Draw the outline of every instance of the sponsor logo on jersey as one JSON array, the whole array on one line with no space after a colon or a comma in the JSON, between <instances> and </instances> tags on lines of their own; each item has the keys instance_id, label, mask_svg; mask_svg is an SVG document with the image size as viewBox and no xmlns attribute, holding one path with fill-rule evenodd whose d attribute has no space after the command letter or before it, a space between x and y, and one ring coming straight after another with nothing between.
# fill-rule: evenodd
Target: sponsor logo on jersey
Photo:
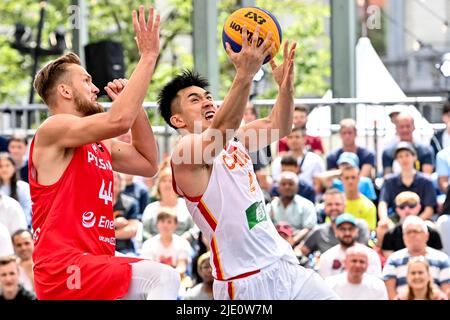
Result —
<instances>
[{"instance_id":1,"label":"sponsor logo on jersey","mask_svg":"<svg viewBox=\"0 0 450 320\"><path fill-rule=\"evenodd\" d=\"M94 227L96 220L95 214L91 211L87 211L89 212L84 212L82 216L82 223L83 227L88 228Z\"/></svg>"},{"instance_id":2,"label":"sponsor logo on jersey","mask_svg":"<svg viewBox=\"0 0 450 320\"><path fill-rule=\"evenodd\" d=\"M38 240L40 235L41 230L42 229L38 228L34 231L33 236L33 240L35 243L35 245Z\"/></svg>"},{"instance_id":3,"label":"sponsor logo on jersey","mask_svg":"<svg viewBox=\"0 0 450 320\"><path fill-rule=\"evenodd\" d=\"M92 163L97 167L103 170L107 170L112 171L112 166L109 160L104 160L103 158L96 156L93 152L89 151L87 151L87 159L88 163Z\"/></svg>"},{"instance_id":4,"label":"sponsor logo on jersey","mask_svg":"<svg viewBox=\"0 0 450 320\"><path fill-rule=\"evenodd\" d=\"M115 246L116 242L116 241L115 237L106 237L99 235L99 240L101 241Z\"/></svg>"},{"instance_id":5,"label":"sponsor logo on jersey","mask_svg":"<svg viewBox=\"0 0 450 320\"><path fill-rule=\"evenodd\" d=\"M250 207L249 206L246 210L246 214L248 225L250 230L258 224L263 221L267 221L267 215L262 201L261 201L253 203Z\"/></svg>"},{"instance_id":6,"label":"sponsor logo on jersey","mask_svg":"<svg viewBox=\"0 0 450 320\"><path fill-rule=\"evenodd\" d=\"M82 216L82 225L86 228L92 228L95 224L97 220L97 218L93 212L89 211L90 212L84 212ZM98 220L98 222L97 226L100 228L114 230L115 228L114 224L114 220L109 220L106 216L102 215Z\"/></svg>"},{"instance_id":7,"label":"sponsor logo on jersey","mask_svg":"<svg viewBox=\"0 0 450 320\"><path fill-rule=\"evenodd\" d=\"M235 169L237 163L240 167L244 167L249 163L250 159L250 158L247 153L241 150L237 147L233 145L228 144L225 148L225 151L222 156L222 160L223 162L229 170L231 170Z\"/></svg>"}]
</instances>

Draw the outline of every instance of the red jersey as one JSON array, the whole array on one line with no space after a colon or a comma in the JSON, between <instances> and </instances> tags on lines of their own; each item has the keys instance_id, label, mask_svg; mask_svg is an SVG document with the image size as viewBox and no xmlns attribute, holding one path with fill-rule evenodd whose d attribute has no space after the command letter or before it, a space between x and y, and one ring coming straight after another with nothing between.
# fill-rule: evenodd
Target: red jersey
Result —
<instances>
[{"instance_id":1,"label":"red jersey","mask_svg":"<svg viewBox=\"0 0 450 320\"><path fill-rule=\"evenodd\" d=\"M37 173L33 164L34 137L31 146L29 160L29 179L33 214L32 223L35 248L33 255L35 287L38 299L116 299L125 295L129 287L131 276L131 263L141 260L134 258L115 257L115 232L112 206L113 196L113 178L110 152L102 143L93 143L75 148L73 157L63 174L56 183L48 186L37 183Z\"/></svg>"}]
</instances>

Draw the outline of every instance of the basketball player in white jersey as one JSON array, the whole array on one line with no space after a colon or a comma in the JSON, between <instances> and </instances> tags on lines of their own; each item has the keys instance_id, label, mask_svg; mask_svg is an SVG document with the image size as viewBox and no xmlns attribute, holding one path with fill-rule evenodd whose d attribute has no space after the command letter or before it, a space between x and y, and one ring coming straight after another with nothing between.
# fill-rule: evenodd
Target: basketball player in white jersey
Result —
<instances>
[{"instance_id":1,"label":"basketball player in white jersey","mask_svg":"<svg viewBox=\"0 0 450 320\"><path fill-rule=\"evenodd\" d=\"M227 42L226 51L236 70L234 81L220 108L216 106L210 93L205 90L209 83L196 74L186 71L174 79L164 87L159 96L159 109L166 122L181 133L182 137L174 149L171 161L173 172L173 183L175 191L186 199L188 208L194 220L211 244L211 263L215 280L213 288L214 300L241 299L335 299L335 295L315 272L301 267L290 245L279 236L265 209L263 195L256 178L248 152L262 148L288 134L292 124L294 98L294 70L295 42L291 47L285 42L283 63L277 67L274 61L270 62L275 80L279 87L279 93L273 110L267 118L253 121L239 128L249 96L253 77L261 67L265 58L272 50L270 43L271 33L258 48L255 40L247 45L247 30L244 26L242 34L242 50L238 53L234 53ZM259 33L258 27L252 39L258 39Z\"/></svg>"}]
</instances>

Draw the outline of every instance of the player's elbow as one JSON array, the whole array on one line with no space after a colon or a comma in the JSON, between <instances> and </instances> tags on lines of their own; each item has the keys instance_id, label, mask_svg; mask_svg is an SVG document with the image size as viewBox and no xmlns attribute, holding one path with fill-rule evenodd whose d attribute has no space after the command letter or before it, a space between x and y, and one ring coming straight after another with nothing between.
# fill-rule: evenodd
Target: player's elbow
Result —
<instances>
[{"instance_id":1,"label":"player's elbow","mask_svg":"<svg viewBox=\"0 0 450 320\"><path fill-rule=\"evenodd\" d=\"M127 133L131 127L133 119L130 116L126 115L118 115L116 116L111 116L108 121L110 121L109 122L113 128L116 135L117 136Z\"/></svg>"},{"instance_id":2,"label":"player's elbow","mask_svg":"<svg viewBox=\"0 0 450 320\"><path fill-rule=\"evenodd\" d=\"M143 171L141 175L142 176L147 178L151 178L155 177L158 173L159 169L158 170L158 165L153 163L149 162L146 167Z\"/></svg>"}]
</instances>

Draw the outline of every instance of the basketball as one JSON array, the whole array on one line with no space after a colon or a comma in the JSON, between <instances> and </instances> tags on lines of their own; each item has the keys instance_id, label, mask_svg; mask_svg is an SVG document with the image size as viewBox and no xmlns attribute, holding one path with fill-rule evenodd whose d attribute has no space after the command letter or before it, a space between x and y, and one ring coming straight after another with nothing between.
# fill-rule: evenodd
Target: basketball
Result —
<instances>
[{"instance_id":1,"label":"basketball","mask_svg":"<svg viewBox=\"0 0 450 320\"><path fill-rule=\"evenodd\" d=\"M242 40L242 26L247 25L248 41L250 45L252 37L257 25L260 25L260 32L257 46L260 46L269 32L273 33L270 41L275 43L273 51L264 61L264 64L270 61L277 53L280 47L282 40L282 31L280 25L274 15L264 9L256 7L244 7L246 8L241 8L235 11L226 19L222 34L222 42L225 49L225 43L228 42L234 52L238 52L241 50Z\"/></svg>"}]
</instances>

